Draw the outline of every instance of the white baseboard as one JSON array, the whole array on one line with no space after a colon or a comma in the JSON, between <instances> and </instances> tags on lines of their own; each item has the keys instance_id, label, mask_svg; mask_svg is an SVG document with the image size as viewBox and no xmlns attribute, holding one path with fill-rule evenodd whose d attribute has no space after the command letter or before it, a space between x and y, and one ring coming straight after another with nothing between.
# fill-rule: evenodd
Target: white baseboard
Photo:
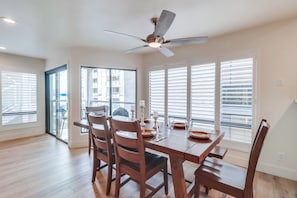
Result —
<instances>
[{"instance_id":1,"label":"white baseboard","mask_svg":"<svg viewBox=\"0 0 297 198\"><path fill-rule=\"evenodd\" d=\"M79 148L88 147L88 142L82 141L73 142L69 141L68 144L70 148Z\"/></svg>"},{"instance_id":2,"label":"white baseboard","mask_svg":"<svg viewBox=\"0 0 297 198\"><path fill-rule=\"evenodd\" d=\"M26 132L24 132L20 130L20 131L15 132L7 131L9 132L3 131L5 132L1 131L2 134L0 136L0 142L3 141L13 140L18 139L29 137L37 136L45 134L45 132L43 131L37 131L31 130L30 133Z\"/></svg>"},{"instance_id":3,"label":"white baseboard","mask_svg":"<svg viewBox=\"0 0 297 198\"><path fill-rule=\"evenodd\" d=\"M296 169L292 169L275 165L273 164L269 164L264 162L262 163L258 163L257 170L261 172L267 173L273 175L285 178L292 180L297 181L297 171Z\"/></svg>"}]
</instances>

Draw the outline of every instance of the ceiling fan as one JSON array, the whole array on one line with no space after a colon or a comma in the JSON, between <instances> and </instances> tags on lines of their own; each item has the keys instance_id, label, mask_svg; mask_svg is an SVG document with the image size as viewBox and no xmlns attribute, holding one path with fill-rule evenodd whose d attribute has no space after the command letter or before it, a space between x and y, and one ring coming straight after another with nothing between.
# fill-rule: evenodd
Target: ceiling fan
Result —
<instances>
[{"instance_id":1,"label":"ceiling fan","mask_svg":"<svg viewBox=\"0 0 297 198\"><path fill-rule=\"evenodd\" d=\"M157 48L161 53L167 57L171 57L175 54L165 46L169 44L178 44L182 45L187 44L193 44L204 43L208 41L208 36L196 37L179 38L175 39L167 40L164 37L165 33L167 32L171 25L176 15L176 14L172 12L167 10L163 10L159 18L155 17L151 18L151 22L154 24L155 28L153 33L148 35L146 39L136 36L124 33L114 31L110 30L103 30L106 32L124 35L124 36L128 36L142 41L147 44L138 47L127 50L126 52L129 53L139 49L145 47Z\"/></svg>"}]
</instances>

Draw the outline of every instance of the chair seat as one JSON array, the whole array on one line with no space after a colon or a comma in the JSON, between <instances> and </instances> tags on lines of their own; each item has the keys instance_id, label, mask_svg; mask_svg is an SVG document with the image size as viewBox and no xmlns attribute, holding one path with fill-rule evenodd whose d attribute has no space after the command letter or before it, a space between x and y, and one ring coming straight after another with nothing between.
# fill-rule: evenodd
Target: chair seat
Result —
<instances>
[{"instance_id":1,"label":"chair seat","mask_svg":"<svg viewBox=\"0 0 297 198\"><path fill-rule=\"evenodd\" d=\"M196 175L203 176L203 183L207 186L210 181L212 186L216 185L215 189L233 188L233 191L238 191L239 194L241 194L245 186L245 180L247 172L246 168L239 167L225 162L224 161L208 157L207 157L201 166L197 169L195 173Z\"/></svg>"},{"instance_id":2,"label":"chair seat","mask_svg":"<svg viewBox=\"0 0 297 198\"><path fill-rule=\"evenodd\" d=\"M147 152L145 152L146 171L146 178L149 178L157 172L158 172L158 168L157 170L156 167L162 167L164 163L167 163L167 158L162 156ZM136 164L122 159L121 161L121 165L125 166L127 170L139 172L140 171L139 164ZM134 178L132 179L138 180L138 178Z\"/></svg>"},{"instance_id":3,"label":"chair seat","mask_svg":"<svg viewBox=\"0 0 297 198\"><path fill-rule=\"evenodd\" d=\"M148 171L154 167L158 166L159 163L160 165L163 161L163 163L167 162L167 158L159 155L147 152L145 152L146 169Z\"/></svg>"},{"instance_id":4,"label":"chair seat","mask_svg":"<svg viewBox=\"0 0 297 198\"><path fill-rule=\"evenodd\" d=\"M99 160L101 156L104 155L106 158L107 160L108 156L108 151L106 150L98 149L97 147L97 151L96 155ZM112 146L111 149L112 147L111 158L113 165L115 162L115 154L113 150L114 150Z\"/></svg>"}]
</instances>

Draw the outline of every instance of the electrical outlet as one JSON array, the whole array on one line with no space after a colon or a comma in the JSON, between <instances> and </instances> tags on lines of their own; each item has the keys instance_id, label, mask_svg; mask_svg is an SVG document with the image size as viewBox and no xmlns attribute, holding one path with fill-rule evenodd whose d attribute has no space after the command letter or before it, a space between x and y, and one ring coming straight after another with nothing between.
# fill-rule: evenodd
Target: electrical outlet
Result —
<instances>
[{"instance_id":1,"label":"electrical outlet","mask_svg":"<svg viewBox=\"0 0 297 198\"><path fill-rule=\"evenodd\" d=\"M280 162L284 161L285 155L285 153L283 152L278 152L278 159L276 159Z\"/></svg>"}]
</instances>

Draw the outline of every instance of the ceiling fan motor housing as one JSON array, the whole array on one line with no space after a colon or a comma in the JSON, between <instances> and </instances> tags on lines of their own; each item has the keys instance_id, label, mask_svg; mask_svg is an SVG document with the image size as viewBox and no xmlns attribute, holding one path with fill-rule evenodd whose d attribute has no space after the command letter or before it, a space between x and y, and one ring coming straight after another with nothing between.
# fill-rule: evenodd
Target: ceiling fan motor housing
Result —
<instances>
[{"instance_id":1,"label":"ceiling fan motor housing","mask_svg":"<svg viewBox=\"0 0 297 198\"><path fill-rule=\"evenodd\" d=\"M161 37L155 36L153 32L152 34L148 35L146 39L147 43L158 42L156 43L161 43L162 44L164 39Z\"/></svg>"}]
</instances>

